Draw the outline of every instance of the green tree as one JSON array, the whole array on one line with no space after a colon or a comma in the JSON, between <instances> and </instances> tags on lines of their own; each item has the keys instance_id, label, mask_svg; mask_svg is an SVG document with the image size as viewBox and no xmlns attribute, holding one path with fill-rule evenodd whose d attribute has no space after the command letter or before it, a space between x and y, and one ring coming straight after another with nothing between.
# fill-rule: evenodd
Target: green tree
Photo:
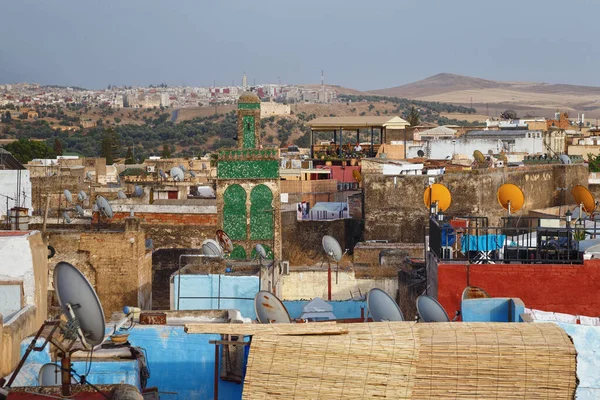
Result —
<instances>
[{"instance_id":1,"label":"green tree","mask_svg":"<svg viewBox=\"0 0 600 400\"><path fill-rule=\"evenodd\" d=\"M600 172L600 155L595 155L589 152L588 157L588 161L589 171L592 172Z\"/></svg>"},{"instance_id":2,"label":"green tree","mask_svg":"<svg viewBox=\"0 0 600 400\"><path fill-rule=\"evenodd\" d=\"M26 163L35 158L54 158L55 155L52 149L43 141L34 141L22 138L17 141L10 143L3 147L22 163Z\"/></svg>"},{"instance_id":3,"label":"green tree","mask_svg":"<svg viewBox=\"0 0 600 400\"><path fill-rule=\"evenodd\" d=\"M4 113L0 113L1 118L1 122L6 123L10 123L12 119L11 113L7 111Z\"/></svg>"},{"instance_id":4,"label":"green tree","mask_svg":"<svg viewBox=\"0 0 600 400\"><path fill-rule=\"evenodd\" d=\"M118 153L119 143L118 138L115 131L111 128L105 130L101 142L101 147L100 156L106 158L106 164L111 166L114 162L114 158Z\"/></svg>"},{"instance_id":5,"label":"green tree","mask_svg":"<svg viewBox=\"0 0 600 400\"><path fill-rule=\"evenodd\" d=\"M171 152L168 145L166 144L167 143L163 144L162 154L162 158L170 158L171 156Z\"/></svg>"},{"instance_id":6,"label":"green tree","mask_svg":"<svg viewBox=\"0 0 600 400\"><path fill-rule=\"evenodd\" d=\"M115 117L113 118L115 122L116 123L118 124L122 121L120 117Z\"/></svg>"},{"instance_id":7,"label":"green tree","mask_svg":"<svg viewBox=\"0 0 600 400\"><path fill-rule=\"evenodd\" d=\"M415 126L419 125L420 120L419 122L420 116L418 111L414 106L412 107L411 108L410 113L408 117L408 121L410 124L410 126Z\"/></svg>"},{"instance_id":8,"label":"green tree","mask_svg":"<svg viewBox=\"0 0 600 400\"><path fill-rule=\"evenodd\" d=\"M54 153L57 155L63 155L63 148L62 143L59 138L55 138L54 144L53 147Z\"/></svg>"},{"instance_id":9,"label":"green tree","mask_svg":"<svg viewBox=\"0 0 600 400\"><path fill-rule=\"evenodd\" d=\"M373 110L374 109L374 105L373 104L369 104L368 108L369 112Z\"/></svg>"},{"instance_id":10,"label":"green tree","mask_svg":"<svg viewBox=\"0 0 600 400\"><path fill-rule=\"evenodd\" d=\"M135 162L133 155L133 151L131 146L129 146L126 155L125 164L134 164Z\"/></svg>"}]
</instances>

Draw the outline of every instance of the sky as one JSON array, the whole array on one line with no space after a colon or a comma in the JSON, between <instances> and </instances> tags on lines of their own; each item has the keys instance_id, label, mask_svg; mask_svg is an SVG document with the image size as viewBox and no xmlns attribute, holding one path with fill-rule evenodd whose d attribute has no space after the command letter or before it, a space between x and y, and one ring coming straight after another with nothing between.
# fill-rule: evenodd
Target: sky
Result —
<instances>
[{"instance_id":1,"label":"sky","mask_svg":"<svg viewBox=\"0 0 600 400\"><path fill-rule=\"evenodd\" d=\"M0 83L32 82L100 89L110 85L144 85L164 83L171 85L240 85L245 70L249 82L301 84L318 83L323 69L326 83L364 90L398 86L444 72L496 80L559 83L600 86L600 45L600 25L593 20L600 12L600 2L579 0L567 2L554 0L505 1L457 0L305 0L298 1L266 0L245 1L228 0L20 0L7 2L0 7Z\"/></svg>"}]
</instances>

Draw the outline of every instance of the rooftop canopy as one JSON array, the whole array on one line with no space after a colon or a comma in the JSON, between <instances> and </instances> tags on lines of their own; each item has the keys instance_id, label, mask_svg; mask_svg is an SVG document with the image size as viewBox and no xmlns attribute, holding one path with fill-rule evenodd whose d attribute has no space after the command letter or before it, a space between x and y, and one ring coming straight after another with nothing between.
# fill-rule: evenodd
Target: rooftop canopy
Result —
<instances>
[{"instance_id":1,"label":"rooftop canopy","mask_svg":"<svg viewBox=\"0 0 600 400\"><path fill-rule=\"evenodd\" d=\"M307 125L314 131L329 131L338 130L341 128L347 130L352 130L364 128L370 128L403 129L411 124L405 120L397 116L393 117L387 116L349 116L345 117L322 117L311 120Z\"/></svg>"}]
</instances>

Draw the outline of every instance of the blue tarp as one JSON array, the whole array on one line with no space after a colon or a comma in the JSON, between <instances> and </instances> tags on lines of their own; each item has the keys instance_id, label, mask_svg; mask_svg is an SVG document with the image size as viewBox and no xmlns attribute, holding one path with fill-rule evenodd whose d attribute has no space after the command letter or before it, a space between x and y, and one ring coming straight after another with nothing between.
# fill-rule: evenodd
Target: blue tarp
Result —
<instances>
[{"instance_id":1,"label":"blue tarp","mask_svg":"<svg viewBox=\"0 0 600 400\"><path fill-rule=\"evenodd\" d=\"M461 238L461 248L463 252L472 251L492 251L497 250L503 247L505 243L506 239L506 235L482 235L480 236L466 235Z\"/></svg>"}]
</instances>

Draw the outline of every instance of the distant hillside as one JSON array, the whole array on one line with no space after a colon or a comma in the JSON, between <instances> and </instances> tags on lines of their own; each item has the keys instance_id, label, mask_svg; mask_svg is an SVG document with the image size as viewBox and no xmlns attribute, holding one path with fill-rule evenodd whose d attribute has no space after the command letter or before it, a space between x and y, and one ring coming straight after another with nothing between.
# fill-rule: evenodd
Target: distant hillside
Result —
<instances>
[{"instance_id":1,"label":"distant hillside","mask_svg":"<svg viewBox=\"0 0 600 400\"><path fill-rule=\"evenodd\" d=\"M556 110L567 111L571 116L575 116L579 113L584 113L589 117L596 118L600 117L600 87L558 84L523 82L502 82L446 73L442 73L425 79L405 85L385 89L371 90L369 94L466 105L471 104L481 112L496 109L501 110L507 108L515 109L522 115L527 114L545 116L551 116Z\"/></svg>"}]
</instances>

